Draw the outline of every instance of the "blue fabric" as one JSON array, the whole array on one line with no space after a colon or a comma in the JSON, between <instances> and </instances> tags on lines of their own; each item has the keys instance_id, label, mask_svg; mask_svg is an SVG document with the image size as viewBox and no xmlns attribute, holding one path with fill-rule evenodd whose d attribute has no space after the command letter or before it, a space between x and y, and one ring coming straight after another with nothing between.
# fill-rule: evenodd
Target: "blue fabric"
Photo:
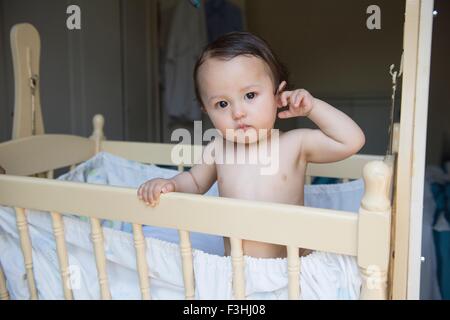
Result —
<instances>
[{"instance_id":1,"label":"blue fabric","mask_svg":"<svg viewBox=\"0 0 450 320\"><path fill-rule=\"evenodd\" d=\"M341 180L336 178L320 177L316 177L312 179L312 184L333 184L340 183L341 181Z\"/></svg>"},{"instance_id":2,"label":"blue fabric","mask_svg":"<svg viewBox=\"0 0 450 320\"><path fill-rule=\"evenodd\" d=\"M240 9L235 5L225 0L208 0L205 5L205 11L208 33L208 41L212 42L222 35L234 31L243 31L243 27L242 16Z\"/></svg>"},{"instance_id":3,"label":"blue fabric","mask_svg":"<svg viewBox=\"0 0 450 320\"><path fill-rule=\"evenodd\" d=\"M450 300L450 230L439 230L435 229L433 233L436 249L438 268L438 279L442 297L441 299ZM443 215L447 222L450 223L450 207L449 203L450 199L450 183L442 184L432 183L431 188L436 205L435 218L435 224L439 217Z\"/></svg>"}]
</instances>

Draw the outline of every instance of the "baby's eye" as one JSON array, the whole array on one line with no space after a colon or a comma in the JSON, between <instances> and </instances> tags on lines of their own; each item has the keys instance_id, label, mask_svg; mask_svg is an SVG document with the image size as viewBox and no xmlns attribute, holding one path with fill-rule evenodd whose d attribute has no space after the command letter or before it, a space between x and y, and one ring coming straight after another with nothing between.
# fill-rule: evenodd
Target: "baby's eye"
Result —
<instances>
[{"instance_id":1,"label":"baby's eye","mask_svg":"<svg viewBox=\"0 0 450 320\"><path fill-rule=\"evenodd\" d=\"M228 106L228 102L224 101L220 101L216 104L222 108L224 108Z\"/></svg>"},{"instance_id":2,"label":"baby's eye","mask_svg":"<svg viewBox=\"0 0 450 320\"><path fill-rule=\"evenodd\" d=\"M250 100L255 98L256 94L255 92L250 92L245 95L247 99L251 99Z\"/></svg>"}]
</instances>

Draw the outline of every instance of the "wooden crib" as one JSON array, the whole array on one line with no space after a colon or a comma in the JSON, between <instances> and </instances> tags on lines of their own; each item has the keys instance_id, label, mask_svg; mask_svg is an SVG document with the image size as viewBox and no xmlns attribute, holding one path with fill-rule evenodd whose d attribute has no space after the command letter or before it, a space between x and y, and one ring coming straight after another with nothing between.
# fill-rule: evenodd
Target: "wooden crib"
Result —
<instances>
[{"instance_id":1,"label":"wooden crib","mask_svg":"<svg viewBox=\"0 0 450 320\"><path fill-rule=\"evenodd\" d=\"M330 164L308 164L307 176L321 176L348 179L364 178L365 192L358 215L349 212L290 205L177 193L170 193L161 198L159 206L152 208L137 199L135 189L77 183L50 179L55 169L74 165L87 160L102 150L132 160L160 165L171 165L171 151L174 145L167 144L109 141L103 138L103 117L99 115L93 118L94 130L90 138L68 135L44 134L38 91L30 95L30 74L38 73L38 55L31 56L28 47L12 47L17 51L15 56L31 62L29 70L20 67L20 61L15 60L16 99L13 140L0 144L0 164L7 172L0 176L0 204L15 208L30 295L32 299L37 299L30 239L25 208L50 212L52 220L65 299L73 299L69 283L68 260L61 212L90 217L93 244L102 299L111 299L100 219L132 222L140 289L143 300L150 298L149 272L145 257L145 246L142 224L179 229L183 275L186 299L193 299L195 293L192 254L189 231L230 237L233 275L233 294L236 299L245 299L245 284L242 239L286 245L288 257L289 299L300 298L299 273L301 268L298 257L298 247L328 252L356 256L362 278L361 299L418 298L418 292L408 293L418 281L417 269L411 271L411 254L417 254L417 238L411 240L409 231L417 227L419 221L413 210L421 209L421 202L414 195L420 194L420 173L423 182L424 143L423 132L426 127L426 116L432 10L432 1L407 0L406 5L404 67L404 78L402 92L402 117L393 134L393 155L387 156L356 155L345 160ZM8 300L5 277L0 267L0 298ZM202 146L184 146L185 151L194 151ZM19 38L21 34L18 27L12 35ZM180 171L191 163L178 164ZM420 166L413 176L412 165ZM274 225L283 232L273 232ZM324 233L328 237L317 237Z\"/></svg>"}]
</instances>

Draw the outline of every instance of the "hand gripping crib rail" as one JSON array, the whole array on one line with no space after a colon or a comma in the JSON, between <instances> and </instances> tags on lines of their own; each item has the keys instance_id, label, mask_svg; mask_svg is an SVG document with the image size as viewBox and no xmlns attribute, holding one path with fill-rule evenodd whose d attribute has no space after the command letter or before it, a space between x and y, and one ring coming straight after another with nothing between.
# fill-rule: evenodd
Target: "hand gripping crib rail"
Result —
<instances>
[{"instance_id":1,"label":"hand gripping crib rail","mask_svg":"<svg viewBox=\"0 0 450 320\"><path fill-rule=\"evenodd\" d=\"M299 279L300 265L298 255L298 247L356 256L363 280L361 299L385 299L387 295L387 276L389 259L391 210L390 191L392 172L392 161L380 161L381 157L357 155L341 162L325 165L309 164L308 176L330 176L349 179L358 178L363 167L365 191L361 204L359 215L349 212L290 205L258 202L236 199L208 197L200 195L172 193L161 198L159 206L151 209L137 199L135 189L77 183L28 176L44 172L50 177L54 169L69 166L87 160L97 152L104 151L142 162L171 166L171 152L174 145L164 144L109 141L102 140L103 117L97 115L94 119L94 133L91 139L67 135L52 135L46 134L17 139L0 144L0 160L8 175L0 175L0 204L15 207L17 222L31 297L36 300L37 294L34 278L30 236L28 232L25 208L47 211L51 214L65 297L70 300L73 296L68 284L68 261L64 238L64 229L61 212L91 217L92 238L102 299L111 299L106 268L106 261L100 219L124 221L132 223L138 273L142 298L150 299L150 288L148 267L145 258L145 246L142 225L149 225L179 229L183 275L186 299L192 299L195 293L192 254L189 232L193 231L230 237L233 275L233 292L236 299L245 299L244 262L241 239L281 244L287 247L288 259L289 298L298 299L300 295ZM2 297L8 297L2 276L0 288ZM185 146L192 151L202 146ZM280 232L273 232L274 224ZM317 237L324 233L328 237Z\"/></svg>"}]
</instances>

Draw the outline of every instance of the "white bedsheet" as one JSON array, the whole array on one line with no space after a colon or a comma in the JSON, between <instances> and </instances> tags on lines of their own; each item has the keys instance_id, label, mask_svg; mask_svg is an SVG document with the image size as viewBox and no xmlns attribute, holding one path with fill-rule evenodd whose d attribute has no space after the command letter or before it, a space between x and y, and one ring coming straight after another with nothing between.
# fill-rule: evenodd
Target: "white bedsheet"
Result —
<instances>
[{"instance_id":1,"label":"white bedsheet","mask_svg":"<svg viewBox=\"0 0 450 320\"><path fill-rule=\"evenodd\" d=\"M303 299L358 299L361 282L355 258L323 252L315 252L301 259L301 272L300 282ZM151 292L153 299L184 299L184 293L177 231L168 229L145 226L144 230L147 248L147 260L150 270ZM196 299L232 299L231 282L231 262L229 257L223 257L223 241L221 237L192 232L191 239L193 247ZM108 276L113 299L139 299L140 295L135 263L135 253L131 234L129 224L106 221L102 225L111 227L104 229ZM74 171L59 178L65 180L135 187L152 177L172 177L176 171L141 164L104 153L80 165ZM90 230L89 223L73 216L64 216L64 224L75 299L100 299L93 249L89 238ZM34 211L28 213L29 228L33 247L33 260L38 292L41 299L62 299L63 295L54 240L51 227L51 220L48 214ZM25 299L29 297L23 260L19 247L19 239L15 224L15 216L11 208L0 207L0 261L8 281L7 285L12 298ZM259 259L246 257L246 291L249 299L287 299L287 259ZM357 211L363 190L362 181L357 180L344 184L321 186L307 186L305 190L305 204L312 206ZM209 191L208 195L217 195L217 188L215 184Z\"/></svg>"}]
</instances>

